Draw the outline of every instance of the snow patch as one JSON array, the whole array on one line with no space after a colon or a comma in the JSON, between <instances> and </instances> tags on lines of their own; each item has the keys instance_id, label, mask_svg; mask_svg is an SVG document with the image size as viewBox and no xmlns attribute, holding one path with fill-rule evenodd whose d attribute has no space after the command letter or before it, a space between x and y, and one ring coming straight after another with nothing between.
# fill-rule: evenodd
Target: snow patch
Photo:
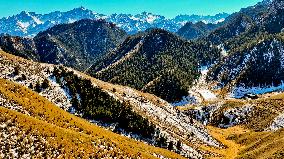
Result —
<instances>
[{"instance_id":1,"label":"snow patch","mask_svg":"<svg viewBox=\"0 0 284 159\"><path fill-rule=\"evenodd\" d=\"M73 23L77 20L75 19L73 19L69 18L68 21L68 23Z\"/></svg>"},{"instance_id":2,"label":"snow patch","mask_svg":"<svg viewBox=\"0 0 284 159\"><path fill-rule=\"evenodd\" d=\"M40 25L38 24L43 24L43 22L41 20L34 16L31 16L31 17L36 23L36 24Z\"/></svg>"},{"instance_id":3,"label":"snow patch","mask_svg":"<svg viewBox=\"0 0 284 159\"><path fill-rule=\"evenodd\" d=\"M30 25L30 23L29 22L25 22L17 21L17 24L23 32L27 33L27 30Z\"/></svg>"},{"instance_id":4,"label":"snow patch","mask_svg":"<svg viewBox=\"0 0 284 159\"><path fill-rule=\"evenodd\" d=\"M204 100L208 101L217 99L216 95L213 93L212 92L212 91L205 89L200 89L202 90L197 90L197 92L201 94L201 95L204 99Z\"/></svg>"},{"instance_id":5,"label":"snow patch","mask_svg":"<svg viewBox=\"0 0 284 159\"><path fill-rule=\"evenodd\" d=\"M284 128L284 113L282 114L281 114L275 118L273 122L266 130L270 131L269 130L275 131L278 130L282 128Z\"/></svg>"},{"instance_id":6,"label":"snow patch","mask_svg":"<svg viewBox=\"0 0 284 159\"><path fill-rule=\"evenodd\" d=\"M265 86L251 87L246 87L244 84L241 86L234 87L230 94L229 92L229 97L236 98L241 98L245 96L247 94L263 94L276 91L283 91L284 89L284 82L282 81L281 80L281 84L277 86L273 86L275 85L273 84Z\"/></svg>"},{"instance_id":7,"label":"snow patch","mask_svg":"<svg viewBox=\"0 0 284 159\"><path fill-rule=\"evenodd\" d=\"M225 18L221 18L221 19L215 21L214 24L220 23L225 21Z\"/></svg>"},{"instance_id":8,"label":"snow patch","mask_svg":"<svg viewBox=\"0 0 284 159\"><path fill-rule=\"evenodd\" d=\"M189 89L189 97L194 97L196 103L190 103L193 104L200 103L205 100L206 101L208 101L217 100L217 96L208 88L208 85L206 81L206 77L209 71L208 66L201 66L199 69L201 73L201 75L198 80L197 79L193 85L193 87Z\"/></svg>"},{"instance_id":9,"label":"snow patch","mask_svg":"<svg viewBox=\"0 0 284 159\"><path fill-rule=\"evenodd\" d=\"M224 49L224 45L222 44L221 44L217 46L219 50L220 48L221 50L221 55L224 57L228 55L227 51Z\"/></svg>"},{"instance_id":10,"label":"snow patch","mask_svg":"<svg viewBox=\"0 0 284 159\"><path fill-rule=\"evenodd\" d=\"M145 20L149 23L153 23L157 18L157 16L152 15L148 15L148 16Z\"/></svg>"},{"instance_id":11,"label":"snow patch","mask_svg":"<svg viewBox=\"0 0 284 159\"><path fill-rule=\"evenodd\" d=\"M173 106L184 106L190 104L196 104L197 103L197 99L193 96L183 96L181 101L178 101L170 104Z\"/></svg>"}]
</instances>

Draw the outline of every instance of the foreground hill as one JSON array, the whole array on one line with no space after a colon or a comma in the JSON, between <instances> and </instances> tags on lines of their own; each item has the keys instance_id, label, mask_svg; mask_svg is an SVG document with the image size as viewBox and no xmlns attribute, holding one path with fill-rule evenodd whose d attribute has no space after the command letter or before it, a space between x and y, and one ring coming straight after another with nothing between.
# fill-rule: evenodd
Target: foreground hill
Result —
<instances>
[{"instance_id":1,"label":"foreground hill","mask_svg":"<svg viewBox=\"0 0 284 159\"><path fill-rule=\"evenodd\" d=\"M0 53L0 64L1 72L0 77L20 84L37 92L54 104L66 111L86 119L90 122L99 125L119 134L125 135L138 140L146 142L146 143L174 151L188 157L195 158L199 158L207 153L205 150L199 149L198 145L207 145L215 147L221 147L220 143L210 136L204 126L190 117L181 113L165 101L151 94L143 93L132 88L123 86L110 84L93 78L70 68L48 64L43 64L31 61L1 52Z\"/></svg>"},{"instance_id":2,"label":"foreground hill","mask_svg":"<svg viewBox=\"0 0 284 159\"><path fill-rule=\"evenodd\" d=\"M68 113L54 105L36 93L20 85L10 82L6 80L0 79L1 86L0 87L0 102L1 136L1 146L5 145L7 149L5 151L1 151L0 155L5 158L5 157L12 156L17 158L26 157L42 157L46 156L51 157L76 157L89 158L96 157L100 158L105 157L111 157L109 158L120 157L124 158L127 157L134 158L138 157L147 158L154 158L160 155L172 158L181 158L181 157L171 152L161 149L155 148L133 140L113 133L103 129L84 120Z\"/></svg>"},{"instance_id":3,"label":"foreground hill","mask_svg":"<svg viewBox=\"0 0 284 159\"><path fill-rule=\"evenodd\" d=\"M209 65L218 59L219 55L219 50L215 47L211 47L209 43L203 42L189 42L173 34L163 30L157 29L153 29L146 32L128 37L119 47L112 52L108 54L101 60L94 64L88 71L92 75L100 79L113 83L130 86L137 89L154 94L170 102L178 100L187 94L188 87L190 87L192 83L200 74L199 67L205 65Z\"/></svg>"},{"instance_id":4,"label":"foreground hill","mask_svg":"<svg viewBox=\"0 0 284 159\"><path fill-rule=\"evenodd\" d=\"M171 158L179 158L179 156L163 149L154 148L128 138L123 137L89 123L92 122L99 122L89 119L83 120L78 108L72 109L78 117L72 115L57 107L58 106L66 110L72 107L73 103L72 96L72 85L77 84L73 80L70 75L75 75L74 78L89 80L93 86L88 85L88 89L97 86L110 95L118 100L125 100L131 105L134 110L148 119L157 126L170 141L182 141L182 147L192 154L187 157L196 158L201 158L201 155L207 158L226 157L232 157L233 153L237 158L257 158L261 157L268 158L282 157L281 153L284 149L281 145L282 140L283 116L283 95L273 96L267 99L265 95L258 100L239 100L225 101L214 103L202 104L186 110L183 109L178 111L166 102L150 94L140 92L131 88L104 82L93 78L68 68L64 68L67 74L62 76L62 84L51 76L54 72L53 65L36 63L1 52L1 59L0 63L1 73L1 77L17 82L22 85L15 84L2 79L0 87L1 97L0 105L9 109L1 108L1 118L4 136L8 137L4 144L17 145L26 153L39 155L44 154L50 155L53 151L55 157L66 152L74 152L66 155L75 154L79 156L91 156L96 157L93 151L102 153L95 153L100 157L109 155L114 156L117 154L123 157L133 157L140 156L143 158L154 158L158 155ZM14 140L13 132L17 132L27 134L32 137L25 140L28 146L24 147L19 144L20 140ZM45 78L49 80L49 86L45 88L43 82ZM31 143L40 143L34 145L36 150L29 150ZM201 123L211 125L211 127L205 127L210 131L205 130ZM77 144L85 153L72 149L77 148ZM26 87L31 87L35 90L40 92L39 94L32 91ZM166 143L160 142L165 149L170 142ZM83 96L78 96L78 100L83 102ZM10 121L6 119L16 119ZM64 145L69 145L69 147L64 147ZM92 144L95 145L93 150ZM100 108L104 108L102 104ZM9 136L4 134L12 134ZM103 151L104 148L108 149ZM4 153L8 155L6 151Z\"/></svg>"}]
</instances>

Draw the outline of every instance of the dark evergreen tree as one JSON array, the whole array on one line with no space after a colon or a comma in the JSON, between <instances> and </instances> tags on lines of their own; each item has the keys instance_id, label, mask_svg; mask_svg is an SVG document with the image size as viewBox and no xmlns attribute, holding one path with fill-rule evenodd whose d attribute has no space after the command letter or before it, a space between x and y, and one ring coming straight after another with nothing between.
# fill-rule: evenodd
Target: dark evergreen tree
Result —
<instances>
[{"instance_id":1,"label":"dark evergreen tree","mask_svg":"<svg viewBox=\"0 0 284 159\"><path fill-rule=\"evenodd\" d=\"M170 141L168 145L168 149L167 147L168 150L173 150L174 146L174 145L173 141Z\"/></svg>"},{"instance_id":2,"label":"dark evergreen tree","mask_svg":"<svg viewBox=\"0 0 284 159\"><path fill-rule=\"evenodd\" d=\"M17 65L14 69L13 75L14 74L16 76L20 74L20 67L18 66Z\"/></svg>"},{"instance_id":3,"label":"dark evergreen tree","mask_svg":"<svg viewBox=\"0 0 284 159\"><path fill-rule=\"evenodd\" d=\"M39 81L38 80L35 86L35 91L39 93L41 92L41 85Z\"/></svg>"},{"instance_id":4,"label":"dark evergreen tree","mask_svg":"<svg viewBox=\"0 0 284 159\"><path fill-rule=\"evenodd\" d=\"M182 149L182 144L180 140L178 140L177 143L176 148L179 153Z\"/></svg>"}]
</instances>

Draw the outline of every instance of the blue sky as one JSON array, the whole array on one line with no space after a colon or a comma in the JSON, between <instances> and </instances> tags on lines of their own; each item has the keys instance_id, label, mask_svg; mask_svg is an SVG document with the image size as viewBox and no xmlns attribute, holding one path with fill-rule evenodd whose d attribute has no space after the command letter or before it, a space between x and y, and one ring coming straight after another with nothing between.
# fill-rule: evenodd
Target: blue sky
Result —
<instances>
[{"instance_id":1,"label":"blue sky","mask_svg":"<svg viewBox=\"0 0 284 159\"><path fill-rule=\"evenodd\" d=\"M259 0L0 0L1 3L0 8L0 17L3 17L11 15L16 14L24 10L27 11L33 11L39 13L46 13L57 10L61 11L65 11L73 9L73 8L82 6L86 8L90 9L99 13L107 14L118 13L129 13L133 14L140 13L145 11L166 16L166 17L170 18L180 14L191 14L208 15L212 15L223 12L232 13L240 10L241 8L256 4Z\"/></svg>"}]
</instances>

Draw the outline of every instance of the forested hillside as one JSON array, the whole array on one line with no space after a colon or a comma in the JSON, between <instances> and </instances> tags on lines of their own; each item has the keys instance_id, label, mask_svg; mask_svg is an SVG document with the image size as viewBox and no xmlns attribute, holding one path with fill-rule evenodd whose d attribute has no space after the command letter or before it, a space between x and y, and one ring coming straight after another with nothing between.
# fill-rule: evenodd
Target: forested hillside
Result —
<instances>
[{"instance_id":1,"label":"forested hillside","mask_svg":"<svg viewBox=\"0 0 284 159\"><path fill-rule=\"evenodd\" d=\"M187 94L188 87L190 87L193 81L200 76L199 68L204 65L209 65L218 60L220 55L219 50L215 47L211 47L210 43L204 41L192 42L184 40L176 35L160 29L153 29L146 32L128 37L117 49L107 55L100 61L96 63L89 69L89 73L100 79L114 83L125 85L154 94L169 101L175 101L181 99L182 96L186 96Z\"/></svg>"}]
</instances>

